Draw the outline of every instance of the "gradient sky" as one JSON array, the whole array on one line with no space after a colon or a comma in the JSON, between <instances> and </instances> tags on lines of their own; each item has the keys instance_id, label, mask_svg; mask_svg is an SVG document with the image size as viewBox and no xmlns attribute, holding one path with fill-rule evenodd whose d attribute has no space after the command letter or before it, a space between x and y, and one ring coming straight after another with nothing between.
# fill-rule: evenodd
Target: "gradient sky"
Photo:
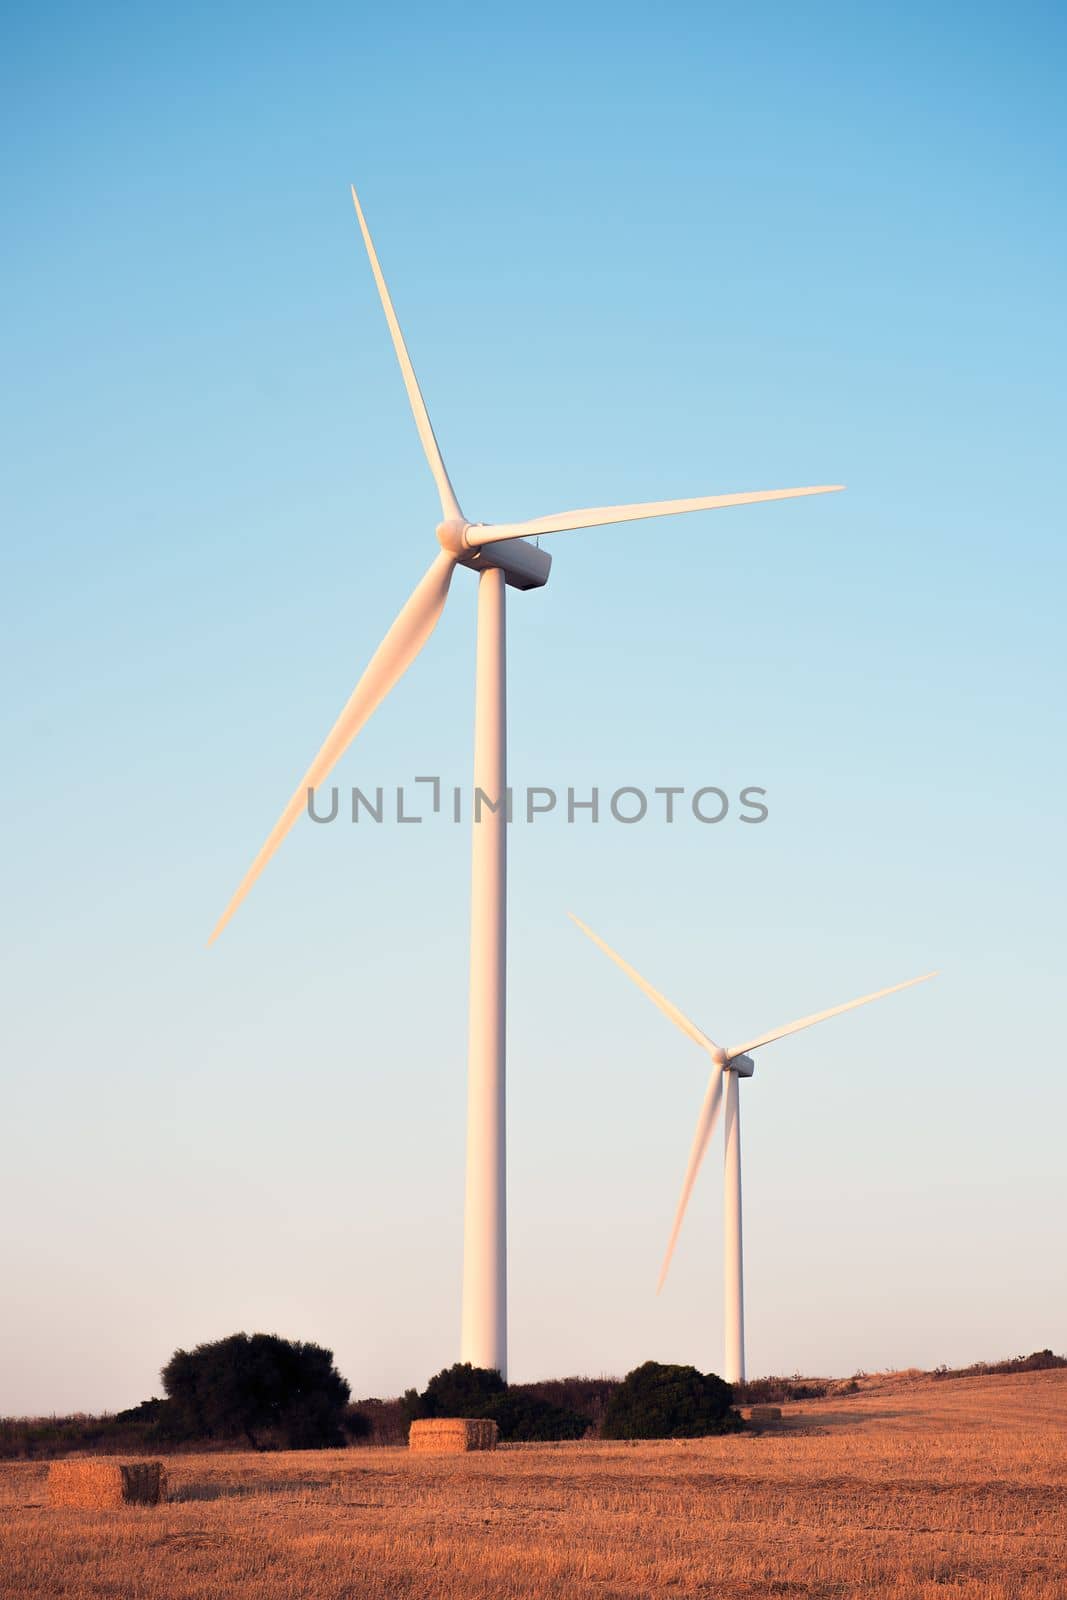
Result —
<instances>
[{"instance_id":1,"label":"gradient sky","mask_svg":"<svg viewBox=\"0 0 1067 1600\"><path fill-rule=\"evenodd\" d=\"M395 612L433 555L437 510L346 191L357 181L448 465L468 515L487 520L606 502L842 480L841 496L557 536L550 585L510 602L510 757L515 784L764 785L771 812L763 827L541 823L512 831L509 1103L512 1376L621 1372L646 1358L721 1365L721 1144L703 1173L665 1292L653 1292L705 1079L703 1059L564 918L572 907L715 1036L731 1040L938 966L936 982L767 1049L743 1092L749 1370L824 1372L976 1360L1064 1344L1063 804L1064 20L1056 6L540 6L518 19L506 8L42 5L8 7L0 52L5 754L0 1412L117 1408L152 1393L171 1350L245 1327L328 1343L357 1394L397 1393L458 1355L466 1016L467 829L450 825L297 828L215 949L205 938ZM339 769L342 784L469 779L475 586L462 571L433 642Z\"/></svg>"}]
</instances>

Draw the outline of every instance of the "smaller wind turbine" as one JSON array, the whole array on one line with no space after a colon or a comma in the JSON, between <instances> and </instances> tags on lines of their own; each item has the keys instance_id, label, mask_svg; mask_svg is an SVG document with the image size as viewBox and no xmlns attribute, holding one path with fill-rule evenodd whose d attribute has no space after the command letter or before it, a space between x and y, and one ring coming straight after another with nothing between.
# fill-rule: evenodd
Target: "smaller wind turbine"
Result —
<instances>
[{"instance_id":1,"label":"smaller wind turbine","mask_svg":"<svg viewBox=\"0 0 1067 1600\"><path fill-rule=\"evenodd\" d=\"M938 974L932 972L794 1021L732 1047L719 1046L585 924L571 913L571 920L610 957L682 1032L708 1053L713 1064L706 1094L698 1119L682 1189L656 1291L663 1287L695 1180L714 1131L725 1094L724 1229L724 1377L733 1383L745 1381L739 1079L753 1076L755 1065L749 1052L825 1020L927 980Z\"/></svg>"}]
</instances>

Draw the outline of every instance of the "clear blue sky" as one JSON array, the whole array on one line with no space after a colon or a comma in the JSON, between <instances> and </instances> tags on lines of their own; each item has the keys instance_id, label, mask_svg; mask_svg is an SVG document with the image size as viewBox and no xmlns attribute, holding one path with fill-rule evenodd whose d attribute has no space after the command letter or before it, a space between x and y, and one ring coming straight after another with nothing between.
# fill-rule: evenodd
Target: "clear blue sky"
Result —
<instances>
[{"instance_id":1,"label":"clear blue sky","mask_svg":"<svg viewBox=\"0 0 1067 1600\"><path fill-rule=\"evenodd\" d=\"M388 623L432 555L436 508L346 193L357 181L444 451L467 514L485 520L620 500L843 480L845 496L557 537L550 585L510 605L511 761L516 784L761 784L770 792L767 824L517 827L512 835L510 1109L513 1376L622 1371L647 1357L720 1365L720 1151L708 1162L664 1296L653 1290L705 1077L699 1056L564 919L572 906L717 1037L737 1038L938 965L937 982L767 1050L743 1092L750 1369L825 1372L991 1357L1064 1342L1063 798L1064 18L1056 6L540 6L518 21L504 8L39 6L8 8L0 64L5 787L0 1412L124 1406L152 1392L173 1348L247 1327L326 1342L359 1395L415 1384L457 1355L462 1201L468 833L462 827L298 828L215 949L205 937ZM468 781L472 722L474 585L460 572L440 631L338 774L367 788L427 773Z\"/></svg>"}]
</instances>

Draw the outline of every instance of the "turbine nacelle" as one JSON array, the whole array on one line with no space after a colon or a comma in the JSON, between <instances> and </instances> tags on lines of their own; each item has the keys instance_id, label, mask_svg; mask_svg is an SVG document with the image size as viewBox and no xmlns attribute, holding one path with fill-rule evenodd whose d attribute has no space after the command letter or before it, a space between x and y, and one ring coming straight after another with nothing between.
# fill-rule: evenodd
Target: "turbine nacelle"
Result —
<instances>
[{"instance_id":1,"label":"turbine nacelle","mask_svg":"<svg viewBox=\"0 0 1067 1600\"><path fill-rule=\"evenodd\" d=\"M724 1070L736 1073L739 1078L748 1078L754 1075L755 1061L748 1054L741 1054L727 1061L724 1066Z\"/></svg>"},{"instance_id":2,"label":"turbine nacelle","mask_svg":"<svg viewBox=\"0 0 1067 1600\"><path fill-rule=\"evenodd\" d=\"M436 537L444 550L455 557L458 563L476 571L495 568L503 571L508 585L521 591L545 586L551 566L551 557L547 552L519 537L482 543L478 536L481 530L488 529L491 525L469 523L460 518L451 518L438 523Z\"/></svg>"}]
</instances>

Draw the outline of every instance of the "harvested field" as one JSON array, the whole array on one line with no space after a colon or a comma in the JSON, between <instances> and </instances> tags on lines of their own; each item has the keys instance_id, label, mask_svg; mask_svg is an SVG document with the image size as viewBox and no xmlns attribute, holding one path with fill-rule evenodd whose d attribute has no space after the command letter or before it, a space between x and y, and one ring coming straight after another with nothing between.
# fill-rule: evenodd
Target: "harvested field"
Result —
<instances>
[{"instance_id":1,"label":"harvested field","mask_svg":"<svg viewBox=\"0 0 1067 1600\"><path fill-rule=\"evenodd\" d=\"M438 1457L391 1449L268 1455L175 1456L168 1464L171 1501L162 1507L101 1510L48 1508L45 1463L0 1465L0 1594L43 1600L442 1600L569 1600L573 1597L638 1600L661 1596L730 1600L796 1595L828 1600L1063 1600L1067 1565L1067 1370L939 1383L920 1381L783 1406L783 1421L759 1435L660 1443L538 1445Z\"/></svg>"}]
</instances>

